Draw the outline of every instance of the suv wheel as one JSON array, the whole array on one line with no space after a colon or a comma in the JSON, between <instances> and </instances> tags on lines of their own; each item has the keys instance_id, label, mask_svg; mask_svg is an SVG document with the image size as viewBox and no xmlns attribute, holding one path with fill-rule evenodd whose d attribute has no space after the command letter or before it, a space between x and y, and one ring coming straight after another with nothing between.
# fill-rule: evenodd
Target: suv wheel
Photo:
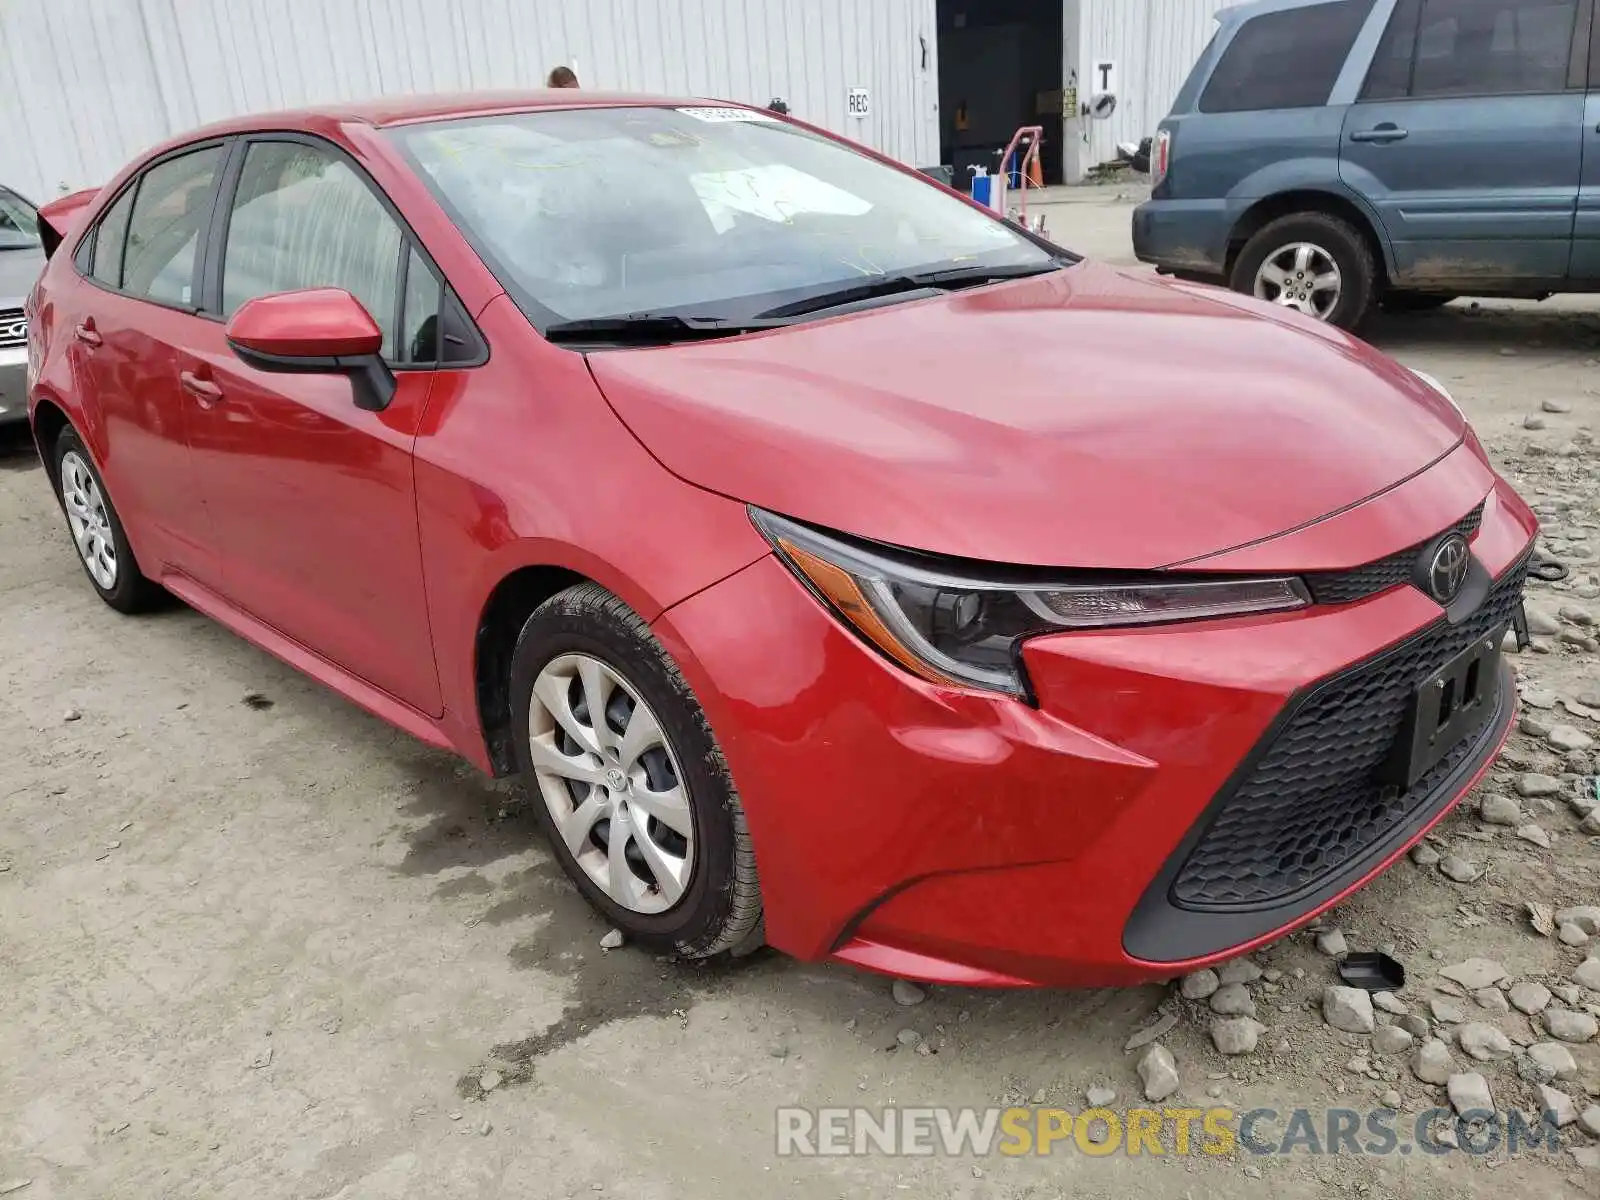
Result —
<instances>
[{"instance_id":1,"label":"suv wheel","mask_svg":"<svg viewBox=\"0 0 1600 1200\"><path fill-rule=\"evenodd\" d=\"M677 667L637 613L598 585L583 583L543 603L524 624L514 652L511 677L515 748L523 779L561 866L595 908L618 929L637 942L699 959L726 951L745 952L760 943L762 909L754 855L738 794L704 714Z\"/></svg>"},{"instance_id":2,"label":"suv wheel","mask_svg":"<svg viewBox=\"0 0 1600 1200\"><path fill-rule=\"evenodd\" d=\"M160 589L142 574L110 496L84 444L74 430L67 428L55 439L54 458L61 502L79 558L94 589L107 604L123 613L132 613L148 607L161 595Z\"/></svg>"},{"instance_id":3,"label":"suv wheel","mask_svg":"<svg viewBox=\"0 0 1600 1200\"><path fill-rule=\"evenodd\" d=\"M1377 271L1372 253L1361 232L1344 219L1327 213L1307 212L1281 217L1267 224L1247 241L1236 260L1230 279L1231 288L1347 329L1356 328L1368 313L1373 300Z\"/></svg>"}]
</instances>

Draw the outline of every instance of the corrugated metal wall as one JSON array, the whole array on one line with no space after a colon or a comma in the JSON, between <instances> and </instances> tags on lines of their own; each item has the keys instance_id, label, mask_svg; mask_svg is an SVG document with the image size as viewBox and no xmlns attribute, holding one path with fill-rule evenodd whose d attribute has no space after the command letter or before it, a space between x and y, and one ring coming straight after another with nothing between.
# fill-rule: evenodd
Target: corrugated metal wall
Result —
<instances>
[{"instance_id":1,"label":"corrugated metal wall","mask_svg":"<svg viewBox=\"0 0 1600 1200\"><path fill-rule=\"evenodd\" d=\"M1150 135L1171 104L1216 27L1214 13L1241 0L1063 0L1067 5L1067 71L1078 70L1082 98L1087 99L1092 90L1090 73L1096 60L1111 60L1117 64L1118 108L1111 119L1099 122L1076 121L1077 160L1083 169L1113 158L1118 142L1133 142ZM1077 8L1077 45L1073 47L1073 8Z\"/></svg>"},{"instance_id":2,"label":"corrugated metal wall","mask_svg":"<svg viewBox=\"0 0 1600 1200\"><path fill-rule=\"evenodd\" d=\"M540 86L552 65L571 62L587 87L705 96L757 103L782 95L795 113L917 166L933 164L938 156L936 0L408 0L0 0L0 177L36 200L103 180L150 143L209 121L252 111L395 93ZM845 102L852 87L869 88L871 111L865 120L848 117Z\"/></svg>"}]
</instances>

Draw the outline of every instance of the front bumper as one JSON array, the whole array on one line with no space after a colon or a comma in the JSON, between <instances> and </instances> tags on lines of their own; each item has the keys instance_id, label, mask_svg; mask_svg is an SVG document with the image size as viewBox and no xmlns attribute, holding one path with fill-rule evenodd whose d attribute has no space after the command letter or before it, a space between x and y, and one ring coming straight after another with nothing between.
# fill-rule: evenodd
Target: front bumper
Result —
<instances>
[{"instance_id":1,"label":"front bumper","mask_svg":"<svg viewBox=\"0 0 1600 1200\"><path fill-rule=\"evenodd\" d=\"M1437 778L1423 779L1387 821L1328 825L1329 871L1314 872L1290 893L1194 906L1195 890L1173 886L1246 772L1285 727L1341 681L1372 668L1456 618L1406 584L1363 600L1267 617L1040 637L1023 647L1040 706L924 685L883 661L831 618L778 562L769 557L668 611L655 626L701 698L742 796L761 874L769 943L804 959L834 958L897 974L971 985L1105 985L1163 978L1243 952L1304 923L1382 870L1448 811L1487 768L1509 728L1515 701L1508 677L1500 679L1493 715ZM1471 547L1480 566L1498 579L1516 571L1535 529L1532 515L1504 484L1496 484ZM1266 855L1283 823L1269 816L1243 827Z\"/></svg>"},{"instance_id":2,"label":"front bumper","mask_svg":"<svg viewBox=\"0 0 1600 1200\"><path fill-rule=\"evenodd\" d=\"M27 419L26 376L27 370L27 348L23 347L0 348L0 425Z\"/></svg>"}]
</instances>

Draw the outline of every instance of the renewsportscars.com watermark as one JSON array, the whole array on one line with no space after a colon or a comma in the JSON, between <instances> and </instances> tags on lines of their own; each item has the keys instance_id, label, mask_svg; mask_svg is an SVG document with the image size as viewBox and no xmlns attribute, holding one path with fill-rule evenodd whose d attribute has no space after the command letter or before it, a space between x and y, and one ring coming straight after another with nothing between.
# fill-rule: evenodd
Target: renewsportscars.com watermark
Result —
<instances>
[{"instance_id":1,"label":"renewsportscars.com watermark","mask_svg":"<svg viewBox=\"0 0 1600 1200\"><path fill-rule=\"evenodd\" d=\"M1427 1109L1411 1117L1389 1108L1296 1110L1164 1107L1072 1110L1051 1107L967 1108L935 1107L786 1107L776 1110L776 1149L779 1156L1020 1156L1077 1153L1092 1157L1127 1156L1362 1155L1559 1153L1562 1145L1553 1113L1532 1121L1521 1111L1474 1110L1458 1115L1448 1108Z\"/></svg>"}]
</instances>

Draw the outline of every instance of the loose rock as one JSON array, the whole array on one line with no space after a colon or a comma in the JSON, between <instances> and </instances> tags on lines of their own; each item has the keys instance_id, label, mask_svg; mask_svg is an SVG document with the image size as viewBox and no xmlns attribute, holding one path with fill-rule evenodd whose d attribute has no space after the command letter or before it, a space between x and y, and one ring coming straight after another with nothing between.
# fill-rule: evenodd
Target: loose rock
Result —
<instances>
[{"instance_id":1,"label":"loose rock","mask_svg":"<svg viewBox=\"0 0 1600 1200\"><path fill-rule=\"evenodd\" d=\"M1248 1016L1239 1016L1214 1021L1211 1026L1211 1036L1216 1049L1224 1055L1232 1056L1252 1053L1256 1049L1260 1035L1266 1031L1266 1026Z\"/></svg>"},{"instance_id":2,"label":"loose rock","mask_svg":"<svg viewBox=\"0 0 1600 1200\"><path fill-rule=\"evenodd\" d=\"M1394 1015L1406 1015L1409 1011L1409 1007L1390 992L1385 991L1373 993L1371 999L1375 1008Z\"/></svg>"},{"instance_id":3,"label":"loose rock","mask_svg":"<svg viewBox=\"0 0 1600 1200\"><path fill-rule=\"evenodd\" d=\"M1343 932L1335 928L1318 934L1316 938L1317 949L1324 954L1336 958L1343 957L1348 951L1347 941Z\"/></svg>"},{"instance_id":4,"label":"loose rock","mask_svg":"<svg viewBox=\"0 0 1600 1200\"><path fill-rule=\"evenodd\" d=\"M1584 1043L1593 1039L1600 1031L1600 1022L1591 1013L1559 1008L1548 1008L1542 1015L1545 1028L1551 1037L1563 1042Z\"/></svg>"},{"instance_id":5,"label":"loose rock","mask_svg":"<svg viewBox=\"0 0 1600 1200\"><path fill-rule=\"evenodd\" d=\"M1430 1001L1430 1010L1434 1020L1441 1023L1455 1024L1461 1022L1465 1017L1460 1007L1449 1001L1435 998Z\"/></svg>"},{"instance_id":6,"label":"loose rock","mask_svg":"<svg viewBox=\"0 0 1600 1200\"><path fill-rule=\"evenodd\" d=\"M1566 945L1575 947L1584 945L1590 940L1590 936L1582 927L1572 922L1565 922L1558 925L1557 932L1558 939Z\"/></svg>"},{"instance_id":7,"label":"loose rock","mask_svg":"<svg viewBox=\"0 0 1600 1200\"><path fill-rule=\"evenodd\" d=\"M1558 610L1560 617L1575 624L1583 626L1590 626L1595 624L1595 616L1591 611L1579 605L1563 605Z\"/></svg>"},{"instance_id":8,"label":"loose rock","mask_svg":"<svg viewBox=\"0 0 1600 1200\"><path fill-rule=\"evenodd\" d=\"M1370 1033L1374 1030L1375 1020L1370 994L1361 989L1344 986L1329 986L1324 991L1322 1008L1324 1017L1328 1024L1342 1031L1356 1033Z\"/></svg>"},{"instance_id":9,"label":"loose rock","mask_svg":"<svg viewBox=\"0 0 1600 1200\"><path fill-rule=\"evenodd\" d=\"M1482 867L1470 862L1450 853L1439 862L1440 872L1453 881L1464 884L1475 882L1482 874Z\"/></svg>"},{"instance_id":10,"label":"loose rock","mask_svg":"<svg viewBox=\"0 0 1600 1200\"><path fill-rule=\"evenodd\" d=\"M1552 729L1547 740L1554 749L1564 753L1574 751L1587 751L1595 746L1595 738L1570 725L1559 725Z\"/></svg>"},{"instance_id":11,"label":"loose rock","mask_svg":"<svg viewBox=\"0 0 1600 1200\"><path fill-rule=\"evenodd\" d=\"M1487 824L1503 826L1514 826L1523 819L1520 807L1515 800L1505 796L1491 794L1483 798L1479 812L1480 818Z\"/></svg>"},{"instance_id":12,"label":"loose rock","mask_svg":"<svg viewBox=\"0 0 1600 1200\"><path fill-rule=\"evenodd\" d=\"M1508 999L1511 1006L1528 1015L1534 1015L1544 1010L1552 999L1550 990L1543 985L1533 981L1524 981L1513 985L1508 994Z\"/></svg>"},{"instance_id":13,"label":"loose rock","mask_svg":"<svg viewBox=\"0 0 1600 1200\"><path fill-rule=\"evenodd\" d=\"M1223 964L1218 975L1221 985L1253 983L1262 977L1262 970L1254 961L1247 957L1242 957Z\"/></svg>"},{"instance_id":14,"label":"loose rock","mask_svg":"<svg viewBox=\"0 0 1600 1200\"><path fill-rule=\"evenodd\" d=\"M1397 1090L1393 1089L1388 1089L1380 1096L1380 1101L1384 1107L1393 1110L1398 1110L1403 1102L1403 1098Z\"/></svg>"},{"instance_id":15,"label":"loose rock","mask_svg":"<svg viewBox=\"0 0 1600 1200\"><path fill-rule=\"evenodd\" d=\"M1186 999L1195 1000L1205 999L1218 990L1219 980L1217 973L1210 969L1202 969L1184 977L1180 985L1180 992Z\"/></svg>"},{"instance_id":16,"label":"loose rock","mask_svg":"<svg viewBox=\"0 0 1600 1200\"><path fill-rule=\"evenodd\" d=\"M1600 933L1600 906L1573 906L1558 910L1553 917L1559 923L1569 923L1576 924L1591 936Z\"/></svg>"},{"instance_id":17,"label":"loose rock","mask_svg":"<svg viewBox=\"0 0 1600 1200\"><path fill-rule=\"evenodd\" d=\"M1516 836L1520 839L1531 843L1548 850L1552 844L1549 833L1536 823L1528 823L1520 826L1516 829Z\"/></svg>"},{"instance_id":18,"label":"loose rock","mask_svg":"<svg viewBox=\"0 0 1600 1200\"><path fill-rule=\"evenodd\" d=\"M1489 1011L1497 1013L1507 1013L1510 1007L1506 995L1496 987L1481 988L1474 992L1474 999L1479 1006Z\"/></svg>"},{"instance_id":19,"label":"loose rock","mask_svg":"<svg viewBox=\"0 0 1600 1200\"><path fill-rule=\"evenodd\" d=\"M1571 1097L1565 1092L1546 1084L1540 1084L1536 1088L1541 1104L1541 1112L1549 1122L1559 1128L1563 1128L1577 1121L1579 1114L1575 1104Z\"/></svg>"},{"instance_id":20,"label":"loose rock","mask_svg":"<svg viewBox=\"0 0 1600 1200\"><path fill-rule=\"evenodd\" d=\"M1546 738L1552 729L1552 723L1535 713L1531 712L1521 718L1519 725L1520 731L1534 738Z\"/></svg>"},{"instance_id":21,"label":"loose rock","mask_svg":"<svg viewBox=\"0 0 1600 1200\"><path fill-rule=\"evenodd\" d=\"M1592 957L1588 958L1573 971L1572 977L1575 982L1591 990L1600 991L1600 957Z\"/></svg>"},{"instance_id":22,"label":"loose rock","mask_svg":"<svg viewBox=\"0 0 1600 1200\"><path fill-rule=\"evenodd\" d=\"M1178 1017L1171 1013L1162 1013L1150 1024L1135 1032L1125 1044L1125 1050L1132 1051L1148 1045L1164 1035L1177 1025Z\"/></svg>"},{"instance_id":23,"label":"loose rock","mask_svg":"<svg viewBox=\"0 0 1600 1200\"><path fill-rule=\"evenodd\" d=\"M1089 1108L1106 1108L1116 1100L1116 1092L1108 1087L1098 1086L1089 1088L1086 1093L1086 1100Z\"/></svg>"},{"instance_id":24,"label":"loose rock","mask_svg":"<svg viewBox=\"0 0 1600 1200\"><path fill-rule=\"evenodd\" d=\"M922 1039L919 1032L910 1028L905 1028L898 1031L896 1035L896 1041L900 1046L913 1047Z\"/></svg>"},{"instance_id":25,"label":"loose rock","mask_svg":"<svg viewBox=\"0 0 1600 1200\"><path fill-rule=\"evenodd\" d=\"M1475 957L1439 970L1439 975L1469 990L1475 990L1493 985L1507 976L1506 972L1500 963L1480 957Z\"/></svg>"},{"instance_id":26,"label":"loose rock","mask_svg":"<svg viewBox=\"0 0 1600 1200\"><path fill-rule=\"evenodd\" d=\"M1524 429L1532 431L1538 431L1546 428L1547 423L1543 417L1531 414L1524 417L1523 424Z\"/></svg>"},{"instance_id":27,"label":"loose rock","mask_svg":"<svg viewBox=\"0 0 1600 1200\"><path fill-rule=\"evenodd\" d=\"M1479 1062L1496 1061L1511 1057L1514 1051L1507 1035L1496 1027L1480 1022L1473 1022L1461 1026L1457 1031L1457 1040L1460 1047L1468 1056Z\"/></svg>"},{"instance_id":28,"label":"loose rock","mask_svg":"<svg viewBox=\"0 0 1600 1200\"><path fill-rule=\"evenodd\" d=\"M1161 1101L1176 1092L1180 1083L1175 1061L1170 1053L1163 1047L1158 1044L1151 1046L1140 1059L1136 1068L1142 1082L1146 1099L1150 1101Z\"/></svg>"},{"instance_id":29,"label":"loose rock","mask_svg":"<svg viewBox=\"0 0 1600 1200\"><path fill-rule=\"evenodd\" d=\"M1410 1049L1413 1044L1413 1035L1398 1025L1387 1025L1376 1028L1373 1037L1373 1047L1382 1054L1398 1054Z\"/></svg>"},{"instance_id":30,"label":"loose rock","mask_svg":"<svg viewBox=\"0 0 1600 1200\"><path fill-rule=\"evenodd\" d=\"M1253 1017L1256 1012L1254 1002L1247 989L1241 984L1228 984L1222 986L1211 996L1209 1001L1212 1011L1222 1016L1236 1016Z\"/></svg>"},{"instance_id":31,"label":"loose rock","mask_svg":"<svg viewBox=\"0 0 1600 1200\"><path fill-rule=\"evenodd\" d=\"M486 1093L495 1090L503 1081L503 1075L496 1070L490 1069L480 1074L478 1082L480 1089Z\"/></svg>"},{"instance_id":32,"label":"loose rock","mask_svg":"<svg viewBox=\"0 0 1600 1200\"><path fill-rule=\"evenodd\" d=\"M1431 1027L1427 1019L1417 1014L1406 1014L1398 1018L1394 1023L1396 1027L1403 1029L1415 1038L1426 1038L1430 1033Z\"/></svg>"},{"instance_id":33,"label":"loose rock","mask_svg":"<svg viewBox=\"0 0 1600 1200\"><path fill-rule=\"evenodd\" d=\"M893 981L891 991L894 1001L899 1005L908 1007L918 1005L927 1000L927 992L925 988L914 982L898 978Z\"/></svg>"},{"instance_id":34,"label":"loose rock","mask_svg":"<svg viewBox=\"0 0 1600 1200\"><path fill-rule=\"evenodd\" d=\"M1562 789L1560 780L1550 775L1534 772L1528 772L1519 776L1514 784L1518 794L1526 798L1558 795Z\"/></svg>"},{"instance_id":35,"label":"loose rock","mask_svg":"<svg viewBox=\"0 0 1600 1200\"><path fill-rule=\"evenodd\" d=\"M1541 407L1545 413L1559 414L1570 413L1573 409L1570 401L1554 398L1547 398L1542 402Z\"/></svg>"},{"instance_id":36,"label":"loose rock","mask_svg":"<svg viewBox=\"0 0 1600 1200\"><path fill-rule=\"evenodd\" d=\"M605 951L621 948L624 944L624 935L620 930L613 928L604 935L600 942L600 948Z\"/></svg>"},{"instance_id":37,"label":"loose rock","mask_svg":"<svg viewBox=\"0 0 1600 1200\"><path fill-rule=\"evenodd\" d=\"M1592 1136L1600 1137L1600 1105L1589 1105L1578 1118L1578 1124L1584 1131Z\"/></svg>"},{"instance_id":38,"label":"loose rock","mask_svg":"<svg viewBox=\"0 0 1600 1200\"><path fill-rule=\"evenodd\" d=\"M1411 1067L1413 1074L1423 1082L1436 1085L1443 1085L1451 1078L1455 1065L1447 1047L1443 1041L1435 1038L1429 1038L1423 1041L1412 1058Z\"/></svg>"},{"instance_id":39,"label":"loose rock","mask_svg":"<svg viewBox=\"0 0 1600 1200\"><path fill-rule=\"evenodd\" d=\"M82 716L81 711L76 708L69 708L64 713L62 718L64 722L69 723L79 721Z\"/></svg>"},{"instance_id":40,"label":"loose rock","mask_svg":"<svg viewBox=\"0 0 1600 1200\"><path fill-rule=\"evenodd\" d=\"M1534 1042L1528 1049L1528 1059L1552 1078L1578 1078L1578 1059L1573 1059L1573 1052L1558 1042Z\"/></svg>"},{"instance_id":41,"label":"loose rock","mask_svg":"<svg viewBox=\"0 0 1600 1200\"><path fill-rule=\"evenodd\" d=\"M1569 1006L1578 1004L1582 996L1582 988L1574 984L1568 983L1552 984L1550 989L1555 997L1560 999L1563 1003Z\"/></svg>"},{"instance_id":42,"label":"loose rock","mask_svg":"<svg viewBox=\"0 0 1600 1200\"><path fill-rule=\"evenodd\" d=\"M1425 868L1437 866L1441 858L1440 853L1425 841L1412 848L1410 855L1411 859L1415 865Z\"/></svg>"},{"instance_id":43,"label":"loose rock","mask_svg":"<svg viewBox=\"0 0 1600 1200\"><path fill-rule=\"evenodd\" d=\"M1554 616L1531 603L1526 605L1526 609L1528 620L1529 632L1537 636L1553 636L1561 630L1561 624Z\"/></svg>"},{"instance_id":44,"label":"loose rock","mask_svg":"<svg viewBox=\"0 0 1600 1200\"><path fill-rule=\"evenodd\" d=\"M1481 1074L1474 1072L1466 1072L1453 1075L1447 1081L1447 1092L1451 1105L1459 1115L1471 1112L1488 1113L1494 1110L1492 1095L1487 1082Z\"/></svg>"}]
</instances>

